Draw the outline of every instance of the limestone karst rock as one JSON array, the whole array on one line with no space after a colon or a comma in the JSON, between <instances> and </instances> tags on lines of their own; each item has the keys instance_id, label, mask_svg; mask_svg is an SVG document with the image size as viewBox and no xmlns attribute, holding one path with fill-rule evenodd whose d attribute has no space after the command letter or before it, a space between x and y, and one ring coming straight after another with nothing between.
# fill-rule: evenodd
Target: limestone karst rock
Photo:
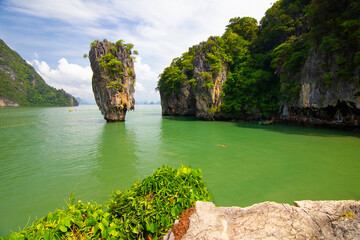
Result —
<instances>
[{"instance_id":1,"label":"limestone karst rock","mask_svg":"<svg viewBox=\"0 0 360 240\"><path fill-rule=\"evenodd\" d=\"M295 206L271 202L260 203L246 208L234 207L216 207L212 202L196 202L196 212L189 219L190 221L189 228L181 240L212 239L317 239L360 239L360 201L300 201L294 202ZM175 239L172 232L163 238L169 240Z\"/></svg>"},{"instance_id":2,"label":"limestone karst rock","mask_svg":"<svg viewBox=\"0 0 360 240\"><path fill-rule=\"evenodd\" d=\"M158 89L160 93L162 109L162 115L196 116L197 118L207 120L213 120L217 117L218 109L222 102L222 96L221 94L223 85L227 77L227 64L223 59L219 60L214 65L209 59L209 54L213 55L211 51L213 47L211 43L215 41L215 38L209 38L208 42L203 42L194 46L190 50L193 55L187 59L183 57L174 59L170 67L166 68L160 78L158 85ZM174 82L172 87L170 82Z\"/></svg>"},{"instance_id":3,"label":"limestone karst rock","mask_svg":"<svg viewBox=\"0 0 360 240\"><path fill-rule=\"evenodd\" d=\"M109 122L124 121L125 119L126 112L130 110L134 110L135 101L134 97L135 87L134 89L136 79L134 70L134 66L131 48L134 46L131 44L123 44L121 40L116 43L108 42L106 39L102 41L95 40L91 45L89 56L93 73L92 84L94 94L96 102L104 117Z\"/></svg>"}]
</instances>

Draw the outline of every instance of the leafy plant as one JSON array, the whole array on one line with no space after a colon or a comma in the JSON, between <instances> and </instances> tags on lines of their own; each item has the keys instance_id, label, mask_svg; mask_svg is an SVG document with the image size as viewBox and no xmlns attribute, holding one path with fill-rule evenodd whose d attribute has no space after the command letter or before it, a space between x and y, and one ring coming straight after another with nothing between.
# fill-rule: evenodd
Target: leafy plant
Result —
<instances>
[{"instance_id":1,"label":"leafy plant","mask_svg":"<svg viewBox=\"0 0 360 240\"><path fill-rule=\"evenodd\" d=\"M22 231L13 233L4 239L47 239L157 239L168 231L179 216L181 212L194 205L196 201L206 201L210 200L210 193L203 183L200 169L193 169L190 167L181 166L177 169L165 165L157 170L150 176L144 179L141 183L137 182L129 189L124 192L118 191L114 192L112 198L108 203L104 205L85 203L79 200L75 205L75 198L72 192L67 208L63 210L57 210L36 221L30 226Z\"/></svg>"},{"instance_id":2,"label":"leafy plant","mask_svg":"<svg viewBox=\"0 0 360 240\"><path fill-rule=\"evenodd\" d=\"M156 239L167 232L182 211L194 205L195 201L206 201L210 200L210 195L202 180L200 169L193 170L191 167L180 166L179 170L166 165L154 172L151 176L146 178L141 182L136 183L124 193L118 191L114 193L113 198L109 204L109 213L117 218L116 223L124 233L123 238L132 239L146 238Z\"/></svg>"}]
</instances>

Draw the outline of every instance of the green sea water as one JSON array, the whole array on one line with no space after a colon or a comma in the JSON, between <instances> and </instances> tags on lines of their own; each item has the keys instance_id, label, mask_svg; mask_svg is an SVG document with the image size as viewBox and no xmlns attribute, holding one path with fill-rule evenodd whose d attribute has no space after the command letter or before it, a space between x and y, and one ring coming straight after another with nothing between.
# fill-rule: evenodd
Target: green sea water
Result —
<instances>
[{"instance_id":1,"label":"green sea water","mask_svg":"<svg viewBox=\"0 0 360 240\"><path fill-rule=\"evenodd\" d=\"M160 105L137 105L134 112L128 112L125 123L106 123L96 106L87 106L55 108L0 108L0 235L8 235L11 230L16 231L25 226L30 217L30 223L37 217L42 217L50 211L63 208L73 189L77 199L102 203L108 200L112 191L128 189L136 180L143 178L165 164L176 167L182 164L202 169L204 180L214 196L215 203L219 206L245 206L264 201L275 201L285 203L291 203L296 200L334 200L351 199L360 200L360 135L356 133L282 125L260 126L254 123L238 122L209 122L183 117L162 117Z\"/></svg>"}]
</instances>

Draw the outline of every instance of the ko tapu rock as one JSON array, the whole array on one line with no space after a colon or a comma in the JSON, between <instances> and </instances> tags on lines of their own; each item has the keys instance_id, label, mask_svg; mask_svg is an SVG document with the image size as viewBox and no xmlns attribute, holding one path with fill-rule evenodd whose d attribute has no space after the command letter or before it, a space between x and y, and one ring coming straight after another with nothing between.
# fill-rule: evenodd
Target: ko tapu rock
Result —
<instances>
[{"instance_id":1,"label":"ko tapu rock","mask_svg":"<svg viewBox=\"0 0 360 240\"><path fill-rule=\"evenodd\" d=\"M108 42L106 39L102 41L95 40L91 45L91 48L89 52L89 58L91 63L91 67L93 72L92 83L93 90L96 102L104 117L109 122L124 121L125 119L126 112L134 109L135 99L134 101L135 84L136 78L134 68L134 58L132 54L137 54L137 52L132 50L134 44L124 44L122 40L120 40L115 43Z\"/></svg>"}]
</instances>

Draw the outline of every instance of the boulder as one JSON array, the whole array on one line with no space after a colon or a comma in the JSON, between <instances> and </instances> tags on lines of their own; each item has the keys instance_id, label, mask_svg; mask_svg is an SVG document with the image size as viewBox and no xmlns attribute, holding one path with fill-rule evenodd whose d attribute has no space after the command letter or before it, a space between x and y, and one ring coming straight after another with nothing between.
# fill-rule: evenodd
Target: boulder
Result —
<instances>
[{"instance_id":1,"label":"boulder","mask_svg":"<svg viewBox=\"0 0 360 240\"><path fill-rule=\"evenodd\" d=\"M196 212L189 219L189 227L186 233L181 239L186 240L205 239L209 240L214 239L220 240L235 239L360 239L360 201L296 201L293 206L286 204L271 202L260 203L246 208L236 207L216 207L212 202L196 202ZM167 240L175 239L173 232L171 232L163 238Z\"/></svg>"}]
</instances>

